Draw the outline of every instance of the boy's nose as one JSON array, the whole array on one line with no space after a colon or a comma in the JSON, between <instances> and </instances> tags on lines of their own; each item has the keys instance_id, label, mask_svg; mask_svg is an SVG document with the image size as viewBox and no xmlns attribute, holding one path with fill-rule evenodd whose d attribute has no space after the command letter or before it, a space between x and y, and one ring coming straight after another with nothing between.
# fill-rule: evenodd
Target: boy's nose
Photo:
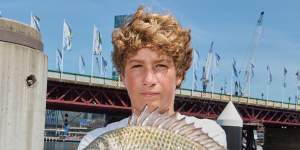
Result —
<instances>
[{"instance_id":1,"label":"boy's nose","mask_svg":"<svg viewBox=\"0 0 300 150\"><path fill-rule=\"evenodd\" d=\"M155 74L153 70L150 70L146 72L145 75L144 79L143 84L149 87L150 87L154 86L157 82L157 79Z\"/></svg>"}]
</instances>

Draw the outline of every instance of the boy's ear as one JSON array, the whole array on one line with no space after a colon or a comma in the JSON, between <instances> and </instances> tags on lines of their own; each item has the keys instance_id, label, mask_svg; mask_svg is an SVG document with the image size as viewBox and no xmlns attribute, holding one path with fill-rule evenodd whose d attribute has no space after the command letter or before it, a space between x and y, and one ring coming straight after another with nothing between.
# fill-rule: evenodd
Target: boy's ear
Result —
<instances>
[{"instance_id":1,"label":"boy's ear","mask_svg":"<svg viewBox=\"0 0 300 150\"><path fill-rule=\"evenodd\" d=\"M176 81L176 87L179 87L180 83L181 84L183 77L181 76L177 76L179 77L175 77L177 78Z\"/></svg>"},{"instance_id":2,"label":"boy's ear","mask_svg":"<svg viewBox=\"0 0 300 150\"><path fill-rule=\"evenodd\" d=\"M123 81L124 81L124 75L122 74L120 74L120 80Z\"/></svg>"},{"instance_id":3,"label":"boy's ear","mask_svg":"<svg viewBox=\"0 0 300 150\"><path fill-rule=\"evenodd\" d=\"M126 87L124 80L125 79L124 74L121 73L120 75L120 79L123 83Z\"/></svg>"}]
</instances>

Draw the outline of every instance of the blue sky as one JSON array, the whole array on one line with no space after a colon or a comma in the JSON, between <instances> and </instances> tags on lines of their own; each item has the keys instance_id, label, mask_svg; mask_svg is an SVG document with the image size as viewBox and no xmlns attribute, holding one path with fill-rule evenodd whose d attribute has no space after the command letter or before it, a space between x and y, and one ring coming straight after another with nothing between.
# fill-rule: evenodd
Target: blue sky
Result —
<instances>
[{"instance_id":1,"label":"blue sky","mask_svg":"<svg viewBox=\"0 0 300 150\"><path fill-rule=\"evenodd\" d=\"M55 64L55 50L62 47L62 32L63 20L66 19L71 26L73 33L73 38L72 51L65 53L65 60L64 69L65 71L78 73L78 57L82 54L87 64L86 74L90 74L93 23L99 28L103 39L103 54L109 61L109 68L107 76L111 75L111 33L113 29L115 15L121 15L133 13L139 5L144 4L154 11L173 14L180 22L184 27L192 29L192 46L200 52L200 64L203 65L208 52L211 40L215 42L215 49L221 57L219 72L216 76L215 89L217 92L224 83L224 79L228 81L227 91L230 92L230 78L232 70L231 64L233 56L237 61L238 67L244 69L249 55L249 50L256 23L260 12L264 11L265 13L263 26L264 30L261 41L254 53L255 71L255 75L251 84L251 97L260 97L261 93L266 91L267 74L266 65L270 65L273 76L273 81L270 87L270 99L281 101L282 96L283 74L283 67L286 66L288 70L287 77L287 87L284 93L284 101L287 101L287 97L291 95L293 103L296 92L296 78L295 73L300 67L300 2L295 0L284 1L262 0L243 1L233 0L224 1L216 0L205 1L201 0L180 1L170 0L161 1L157 0L146 1L98 0L67 0L63 1L57 0L46 1L30 0L25 1L19 0L0 0L0 9L2 16L30 24L30 11L41 18L40 26L44 45L44 51L48 55L49 63L49 69L56 69ZM182 87L186 88L191 88L192 69L191 68ZM198 74L202 74L201 69L199 69Z\"/></svg>"}]
</instances>

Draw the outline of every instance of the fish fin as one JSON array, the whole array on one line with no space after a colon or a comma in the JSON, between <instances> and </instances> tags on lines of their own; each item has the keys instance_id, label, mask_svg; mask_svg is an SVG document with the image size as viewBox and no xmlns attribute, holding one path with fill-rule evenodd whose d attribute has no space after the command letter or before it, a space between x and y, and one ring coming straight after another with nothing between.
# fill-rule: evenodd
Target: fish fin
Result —
<instances>
[{"instance_id":1,"label":"fish fin","mask_svg":"<svg viewBox=\"0 0 300 150\"><path fill-rule=\"evenodd\" d=\"M194 123L187 123L185 119L186 117L179 119L178 118L179 113L178 112L170 114L169 115L168 110L164 111L165 112L160 112L160 110L157 106L153 111L149 112L149 108L146 104L139 116L138 116L133 113L129 120L129 126L144 126L158 128L166 130L168 130L175 133L187 138L192 141L201 145L208 149L217 149L215 150L221 149L219 150L226 149L218 143L200 128L195 127Z\"/></svg>"},{"instance_id":2,"label":"fish fin","mask_svg":"<svg viewBox=\"0 0 300 150\"><path fill-rule=\"evenodd\" d=\"M156 117L160 115L159 112L159 107L155 108L152 112L150 112L149 116L144 119L141 126L151 126L154 121L154 119L158 118Z\"/></svg>"},{"instance_id":3,"label":"fish fin","mask_svg":"<svg viewBox=\"0 0 300 150\"><path fill-rule=\"evenodd\" d=\"M138 115L136 124L137 126L141 126L143 121L145 120L145 117L146 119L149 115L149 111L148 110L149 108L147 104L146 104L143 109L139 116Z\"/></svg>"}]
</instances>

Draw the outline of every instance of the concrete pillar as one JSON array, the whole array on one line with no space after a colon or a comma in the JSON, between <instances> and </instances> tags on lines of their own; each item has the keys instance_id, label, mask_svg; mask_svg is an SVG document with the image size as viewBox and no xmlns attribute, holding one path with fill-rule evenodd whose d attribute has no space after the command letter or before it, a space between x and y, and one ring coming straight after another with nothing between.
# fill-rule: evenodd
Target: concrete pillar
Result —
<instances>
[{"instance_id":1,"label":"concrete pillar","mask_svg":"<svg viewBox=\"0 0 300 150\"><path fill-rule=\"evenodd\" d=\"M28 25L26 25L16 21L4 18L0 18L0 148L4 150L39 150L43 149L44 139L45 114L46 106L47 71L48 64L47 63L48 58L43 52L43 45L41 41L40 33Z\"/></svg>"},{"instance_id":2,"label":"concrete pillar","mask_svg":"<svg viewBox=\"0 0 300 150\"><path fill-rule=\"evenodd\" d=\"M226 135L227 144L227 148L230 150L241 150L242 148L242 135L243 121L239 114L237 110L231 101L226 105L226 106L223 111L219 116L217 120L217 123L220 124L225 131Z\"/></svg>"}]
</instances>

